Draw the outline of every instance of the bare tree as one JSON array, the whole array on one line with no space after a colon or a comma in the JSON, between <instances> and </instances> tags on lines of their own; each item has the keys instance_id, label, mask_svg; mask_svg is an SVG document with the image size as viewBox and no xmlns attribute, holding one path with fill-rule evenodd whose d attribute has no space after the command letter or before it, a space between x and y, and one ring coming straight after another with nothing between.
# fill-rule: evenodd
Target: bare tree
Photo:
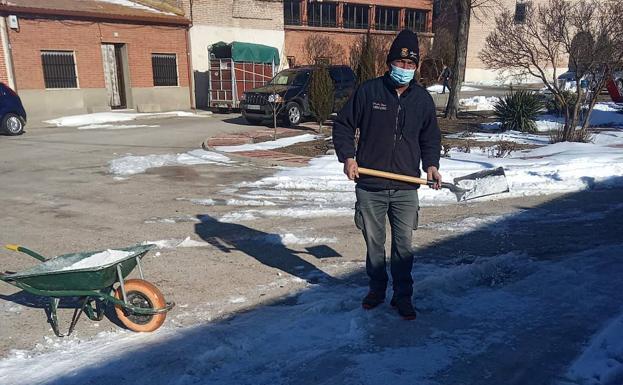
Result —
<instances>
[{"instance_id":1,"label":"bare tree","mask_svg":"<svg viewBox=\"0 0 623 385\"><path fill-rule=\"evenodd\" d=\"M492 8L499 4L499 0L451 0L449 4L455 8L450 10L456 13L457 25L456 33L455 58L454 64L452 70L452 80L451 87L445 113L446 118L453 120L457 118L459 99L459 93L462 86L465 75L470 24L472 16L478 11L477 17L486 16Z\"/></svg>"},{"instance_id":2,"label":"bare tree","mask_svg":"<svg viewBox=\"0 0 623 385\"><path fill-rule=\"evenodd\" d=\"M388 35L375 35L368 32L366 35L362 35L358 41L350 47L349 63L350 67L354 69L357 75L359 84L360 83L370 78L381 76L387 69L386 59L389 48L393 40L394 36Z\"/></svg>"},{"instance_id":3,"label":"bare tree","mask_svg":"<svg viewBox=\"0 0 623 385\"><path fill-rule=\"evenodd\" d=\"M494 69L511 71L520 75L531 75L541 80L562 108L565 120L563 128L558 140L567 141L586 141L590 116L599 95L612 75L612 71L623 62L623 7L614 0L581 0L577 1L561 0L550 0L547 4L528 8L525 22L517 23L510 12L504 11L496 19L496 29L488 36L485 47L480 54L480 59ZM557 70L566 60L574 73L576 98L571 99L565 96L565 89L557 81Z\"/></svg>"},{"instance_id":4,"label":"bare tree","mask_svg":"<svg viewBox=\"0 0 623 385\"><path fill-rule=\"evenodd\" d=\"M319 64L317 59L328 59L333 64L342 64L344 60L344 50L341 45L335 42L328 36L320 34L312 34L304 40L304 50L305 58L308 64Z\"/></svg>"}]
</instances>

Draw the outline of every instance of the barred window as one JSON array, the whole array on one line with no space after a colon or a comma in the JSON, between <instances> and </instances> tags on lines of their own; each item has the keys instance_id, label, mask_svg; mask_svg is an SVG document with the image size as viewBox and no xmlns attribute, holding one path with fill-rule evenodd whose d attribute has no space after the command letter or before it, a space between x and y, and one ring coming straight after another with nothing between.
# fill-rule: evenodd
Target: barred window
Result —
<instances>
[{"instance_id":1,"label":"barred window","mask_svg":"<svg viewBox=\"0 0 623 385\"><path fill-rule=\"evenodd\" d=\"M301 9L300 11L301 0L283 0L284 8L284 23L287 25L301 25Z\"/></svg>"},{"instance_id":2,"label":"barred window","mask_svg":"<svg viewBox=\"0 0 623 385\"><path fill-rule=\"evenodd\" d=\"M369 5L344 4L343 17L344 28L361 29L368 29L369 25Z\"/></svg>"},{"instance_id":3,"label":"barred window","mask_svg":"<svg viewBox=\"0 0 623 385\"><path fill-rule=\"evenodd\" d=\"M520 3L516 3L516 6L514 19L515 23L524 23L526 19L527 8L528 4L524 2Z\"/></svg>"},{"instance_id":4,"label":"barred window","mask_svg":"<svg viewBox=\"0 0 623 385\"><path fill-rule=\"evenodd\" d=\"M154 86L177 86L178 84L177 67L176 54L170 54L154 53L152 56L152 60L153 78Z\"/></svg>"},{"instance_id":5,"label":"barred window","mask_svg":"<svg viewBox=\"0 0 623 385\"><path fill-rule=\"evenodd\" d=\"M399 15L400 11L398 8L382 7L377 6L375 14L376 19L375 22L375 28L378 30L386 30L395 31L399 29Z\"/></svg>"},{"instance_id":6,"label":"barred window","mask_svg":"<svg viewBox=\"0 0 623 385\"><path fill-rule=\"evenodd\" d=\"M74 51L41 51L41 55L44 78L45 88L78 88L76 72Z\"/></svg>"},{"instance_id":7,"label":"barred window","mask_svg":"<svg viewBox=\"0 0 623 385\"><path fill-rule=\"evenodd\" d=\"M427 12L420 10L411 10L407 9L405 13L405 28L409 29L415 32L425 32L427 24Z\"/></svg>"},{"instance_id":8,"label":"barred window","mask_svg":"<svg viewBox=\"0 0 623 385\"><path fill-rule=\"evenodd\" d=\"M331 27L337 27L336 18L337 3L326 2L308 1L308 26Z\"/></svg>"}]
</instances>

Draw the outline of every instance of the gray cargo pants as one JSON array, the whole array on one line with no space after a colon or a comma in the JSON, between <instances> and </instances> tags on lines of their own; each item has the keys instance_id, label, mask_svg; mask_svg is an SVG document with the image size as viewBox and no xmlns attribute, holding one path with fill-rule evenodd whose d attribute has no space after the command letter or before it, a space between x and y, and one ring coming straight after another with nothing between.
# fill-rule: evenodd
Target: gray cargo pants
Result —
<instances>
[{"instance_id":1,"label":"gray cargo pants","mask_svg":"<svg viewBox=\"0 0 623 385\"><path fill-rule=\"evenodd\" d=\"M356 187L355 225L362 231L367 246L366 263L366 270L369 277L370 290L385 296L388 279L386 268L385 242L386 236L386 217L388 218L391 229L391 251L390 262L394 293L394 297L411 297L413 292L413 281L411 275L413 261L412 238L413 230L417 228L419 203L417 190L391 190L369 191Z\"/></svg>"}]
</instances>

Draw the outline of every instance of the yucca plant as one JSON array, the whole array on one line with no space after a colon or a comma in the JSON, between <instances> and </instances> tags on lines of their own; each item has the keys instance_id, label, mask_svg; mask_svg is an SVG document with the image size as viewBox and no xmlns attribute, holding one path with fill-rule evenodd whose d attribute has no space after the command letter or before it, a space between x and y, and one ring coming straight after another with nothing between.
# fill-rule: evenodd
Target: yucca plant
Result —
<instances>
[{"instance_id":1,"label":"yucca plant","mask_svg":"<svg viewBox=\"0 0 623 385\"><path fill-rule=\"evenodd\" d=\"M534 92L527 90L522 90L514 91L512 90L494 105L494 114L501 122L501 126L502 130L514 130L522 132L533 133L537 132L536 119L543 109L544 105L539 96Z\"/></svg>"}]
</instances>

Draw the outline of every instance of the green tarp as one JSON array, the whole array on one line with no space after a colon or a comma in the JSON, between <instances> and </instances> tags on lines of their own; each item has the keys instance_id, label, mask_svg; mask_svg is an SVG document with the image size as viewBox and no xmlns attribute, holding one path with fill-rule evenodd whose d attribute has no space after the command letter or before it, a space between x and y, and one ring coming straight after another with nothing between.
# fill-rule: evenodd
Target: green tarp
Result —
<instances>
[{"instance_id":1,"label":"green tarp","mask_svg":"<svg viewBox=\"0 0 623 385\"><path fill-rule=\"evenodd\" d=\"M224 42L219 42L212 45L211 51L215 56L217 58L231 58L237 62L272 63L276 65L280 63L278 50L276 48L264 45L258 44L239 42L235 41L229 44Z\"/></svg>"}]
</instances>

